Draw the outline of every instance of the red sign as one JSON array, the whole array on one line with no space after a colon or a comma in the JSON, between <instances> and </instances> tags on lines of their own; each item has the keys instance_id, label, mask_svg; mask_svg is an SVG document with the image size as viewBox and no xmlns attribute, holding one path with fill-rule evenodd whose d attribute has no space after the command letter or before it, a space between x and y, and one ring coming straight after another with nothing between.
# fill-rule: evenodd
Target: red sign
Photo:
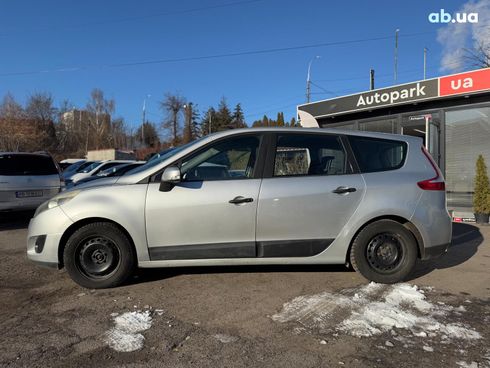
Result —
<instances>
[{"instance_id":1,"label":"red sign","mask_svg":"<svg viewBox=\"0 0 490 368\"><path fill-rule=\"evenodd\" d=\"M439 78L440 82L439 89L439 95L443 96L468 93L490 89L490 68L485 69Z\"/></svg>"}]
</instances>

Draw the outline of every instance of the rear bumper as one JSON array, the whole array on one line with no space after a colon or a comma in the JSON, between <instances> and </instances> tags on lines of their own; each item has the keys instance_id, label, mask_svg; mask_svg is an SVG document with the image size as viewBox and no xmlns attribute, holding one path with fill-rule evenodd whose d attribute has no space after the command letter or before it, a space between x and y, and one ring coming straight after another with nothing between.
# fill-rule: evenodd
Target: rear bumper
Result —
<instances>
[{"instance_id":1,"label":"rear bumper","mask_svg":"<svg viewBox=\"0 0 490 368\"><path fill-rule=\"evenodd\" d=\"M451 243L446 243L448 244L445 244L434 246L427 248L422 249L423 254L421 254L421 258L422 260L426 260L438 258L445 254L447 251Z\"/></svg>"}]
</instances>

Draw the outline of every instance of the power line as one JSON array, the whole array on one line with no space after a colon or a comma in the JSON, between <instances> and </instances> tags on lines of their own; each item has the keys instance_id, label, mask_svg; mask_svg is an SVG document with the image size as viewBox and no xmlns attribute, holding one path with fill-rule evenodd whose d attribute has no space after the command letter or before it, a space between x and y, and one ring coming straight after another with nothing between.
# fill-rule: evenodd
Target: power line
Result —
<instances>
[{"instance_id":1,"label":"power line","mask_svg":"<svg viewBox=\"0 0 490 368\"><path fill-rule=\"evenodd\" d=\"M185 14L216 9L260 2L266 0L245 0L234 2L207 6L181 10L162 12L138 16L101 21L96 21L76 24L63 27L51 27L35 29L23 32L15 33L16 35L21 34L26 34L35 32L52 31L57 31L65 29L83 28L91 26L129 22L171 15ZM0 35L0 37L4 37L12 35L12 34L5 33Z\"/></svg>"},{"instance_id":2,"label":"power line","mask_svg":"<svg viewBox=\"0 0 490 368\"><path fill-rule=\"evenodd\" d=\"M297 50L336 46L386 40L393 38L393 36L385 36L381 37L376 37L351 40L337 41L302 45L286 47L263 49L237 52L187 57L147 60L134 62L117 63L113 64L85 66L57 68L59 69L14 72L4 73L0 73L0 76L11 76L28 75L48 73L81 71L98 68L107 69L135 66L158 64L186 62L207 60L241 56L267 54ZM400 37L413 37L434 32L423 32L410 34L400 35Z\"/></svg>"}]
</instances>

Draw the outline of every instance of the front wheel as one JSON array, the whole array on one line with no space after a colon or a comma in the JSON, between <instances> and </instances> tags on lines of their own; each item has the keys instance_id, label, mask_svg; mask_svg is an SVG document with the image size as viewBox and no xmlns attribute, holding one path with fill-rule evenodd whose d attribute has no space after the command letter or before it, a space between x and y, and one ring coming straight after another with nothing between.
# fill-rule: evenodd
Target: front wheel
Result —
<instances>
[{"instance_id":1,"label":"front wheel","mask_svg":"<svg viewBox=\"0 0 490 368\"><path fill-rule=\"evenodd\" d=\"M370 224L360 231L353 241L350 253L350 260L354 269L370 281L387 284L397 283L404 280L410 274L414 267L417 256L417 243L412 233L401 224L395 221L389 220L380 220Z\"/></svg>"},{"instance_id":2,"label":"front wheel","mask_svg":"<svg viewBox=\"0 0 490 368\"><path fill-rule=\"evenodd\" d=\"M131 274L135 265L135 255L131 243L126 235L114 224L105 222L89 223L73 233L68 240L63 256L64 264L69 275L75 282L84 287L94 289L116 287L123 283Z\"/></svg>"}]
</instances>

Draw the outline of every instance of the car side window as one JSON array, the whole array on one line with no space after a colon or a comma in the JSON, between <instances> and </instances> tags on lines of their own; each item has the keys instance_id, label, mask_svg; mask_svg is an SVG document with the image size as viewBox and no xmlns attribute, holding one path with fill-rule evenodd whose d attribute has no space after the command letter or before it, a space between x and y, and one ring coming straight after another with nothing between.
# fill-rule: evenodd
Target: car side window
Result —
<instances>
[{"instance_id":1,"label":"car side window","mask_svg":"<svg viewBox=\"0 0 490 368\"><path fill-rule=\"evenodd\" d=\"M183 161L181 165L181 174L184 181L193 181L226 180L253 178L260 141L259 136L242 136L221 141L207 147L188 158Z\"/></svg>"},{"instance_id":2,"label":"car side window","mask_svg":"<svg viewBox=\"0 0 490 368\"><path fill-rule=\"evenodd\" d=\"M274 167L274 177L289 176L328 175L338 175L345 174L347 169L346 161L347 157L343 147L338 136L322 134L287 134L283 135L279 135L277 139Z\"/></svg>"},{"instance_id":3,"label":"car side window","mask_svg":"<svg viewBox=\"0 0 490 368\"><path fill-rule=\"evenodd\" d=\"M395 170L403 166L407 152L407 146L406 142L383 139L357 136L349 136L349 141L353 151L361 172L364 173L384 171Z\"/></svg>"}]
</instances>

